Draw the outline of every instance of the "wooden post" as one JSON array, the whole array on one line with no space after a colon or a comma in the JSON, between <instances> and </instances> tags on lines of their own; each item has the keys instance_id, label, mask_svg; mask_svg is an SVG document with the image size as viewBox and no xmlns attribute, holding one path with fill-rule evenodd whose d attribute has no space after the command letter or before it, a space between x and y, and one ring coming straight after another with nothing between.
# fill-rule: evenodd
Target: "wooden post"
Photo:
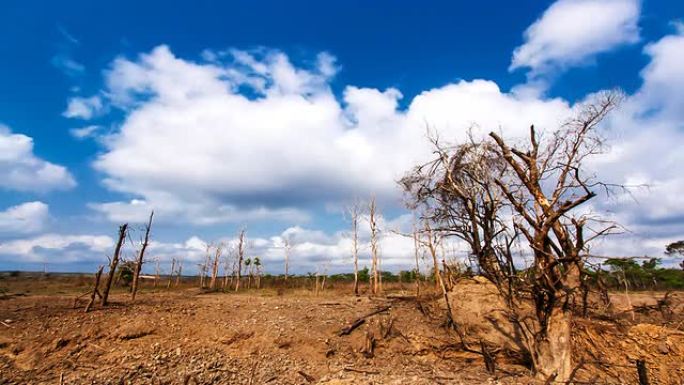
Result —
<instances>
[{"instance_id":1,"label":"wooden post","mask_svg":"<svg viewBox=\"0 0 684 385\"><path fill-rule=\"evenodd\" d=\"M90 300L85 309L85 313L89 312L93 305L95 301L96 296L102 297L100 296L102 296L99 292L98 288L100 280L103 270L104 266L100 265L97 272L96 272L93 291L92 291Z\"/></svg>"},{"instance_id":2,"label":"wooden post","mask_svg":"<svg viewBox=\"0 0 684 385\"><path fill-rule=\"evenodd\" d=\"M650 385L649 379L648 377L648 373L645 360L639 358L636 362L637 371L638 375L639 385Z\"/></svg>"},{"instance_id":3,"label":"wooden post","mask_svg":"<svg viewBox=\"0 0 684 385\"><path fill-rule=\"evenodd\" d=\"M121 225L119 229L119 235L117 243L115 249L114 254L110 263L110 268L105 285L104 289L102 293L101 303L102 307L107 305L108 297L109 293L119 260L121 249L124 242L127 231L128 225L126 222L125 224Z\"/></svg>"},{"instance_id":4,"label":"wooden post","mask_svg":"<svg viewBox=\"0 0 684 385\"><path fill-rule=\"evenodd\" d=\"M149 221L146 227L144 240L140 251L138 257L135 267L133 280L132 287L131 300L134 301L137 293L138 287L139 277L144 261L144 254L149 244L149 239L150 231L154 213L154 211L152 211L149 218Z\"/></svg>"}]
</instances>

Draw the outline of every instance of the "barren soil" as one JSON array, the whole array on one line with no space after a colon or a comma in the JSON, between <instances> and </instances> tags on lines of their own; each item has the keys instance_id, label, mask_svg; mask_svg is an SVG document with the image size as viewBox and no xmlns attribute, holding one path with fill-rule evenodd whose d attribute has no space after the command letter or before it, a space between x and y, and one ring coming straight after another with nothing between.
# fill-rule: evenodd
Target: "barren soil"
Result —
<instances>
[{"instance_id":1,"label":"barren soil","mask_svg":"<svg viewBox=\"0 0 684 385\"><path fill-rule=\"evenodd\" d=\"M479 354L464 352L455 333L443 326L445 317L439 301L427 300L418 303L415 299L355 297L333 291L315 297L307 291L293 291L278 295L274 292L220 293L202 294L194 288L170 293L144 293L134 305L122 294L114 294L111 306L84 313L81 307L73 309L73 294L13 296L0 302L0 384L276 384L534 384L526 368L503 350L497 355L497 373L489 375ZM590 362L578 372L578 378L597 383L636 383L635 358L646 358L655 384L681 384L684 377L684 333L673 327L642 323L638 319L630 325L598 320L577 320L575 346L581 359ZM479 329L470 312L495 314L495 302L485 297L464 295L483 288L469 283L452 296L463 318L458 320L475 342L480 337L496 346L498 337L481 320ZM346 336L339 336L340 329L359 317L386 306L391 309L368 318L366 322ZM368 334L375 338L375 349L371 355L367 350Z\"/></svg>"}]
</instances>

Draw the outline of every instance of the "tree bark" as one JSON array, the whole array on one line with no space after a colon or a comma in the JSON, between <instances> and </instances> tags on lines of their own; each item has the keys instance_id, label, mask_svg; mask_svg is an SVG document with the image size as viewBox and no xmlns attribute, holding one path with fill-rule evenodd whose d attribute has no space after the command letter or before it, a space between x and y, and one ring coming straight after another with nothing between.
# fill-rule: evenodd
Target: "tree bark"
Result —
<instances>
[{"instance_id":1,"label":"tree bark","mask_svg":"<svg viewBox=\"0 0 684 385\"><path fill-rule=\"evenodd\" d=\"M571 335L572 313L569 309L554 308L548 321L547 331L544 336L537 339L532 350L535 369L538 378L546 381L550 378L556 382L563 382L568 381L573 370L572 363L572 348Z\"/></svg>"}]
</instances>

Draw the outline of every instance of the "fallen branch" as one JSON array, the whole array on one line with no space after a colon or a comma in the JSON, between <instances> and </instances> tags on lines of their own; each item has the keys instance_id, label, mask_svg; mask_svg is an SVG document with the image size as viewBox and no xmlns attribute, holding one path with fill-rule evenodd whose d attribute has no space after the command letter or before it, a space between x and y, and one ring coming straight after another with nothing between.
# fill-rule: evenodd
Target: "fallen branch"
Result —
<instances>
[{"instance_id":1,"label":"fallen branch","mask_svg":"<svg viewBox=\"0 0 684 385\"><path fill-rule=\"evenodd\" d=\"M386 306L375 310L357 319L349 325L340 330L339 336L349 335L353 331L364 323L365 323L365 319L377 314L384 312L392 308L390 306Z\"/></svg>"},{"instance_id":2,"label":"fallen branch","mask_svg":"<svg viewBox=\"0 0 684 385\"><path fill-rule=\"evenodd\" d=\"M300 370L296 372L306 379L306 381L311 383L316 381L315 377L312 376L308 374L301 370Z\"/></svg>"},{"instance_id":3,"label":"fallen branch","mask_svg":"<svg viewBox=\"0 0 684 385\"><path fill-rule=\"evenodd\" d=\"M381 372L373 370L359 369L351 367L344 367L343 370L345 371L361 373L366 374L378 374Z\"/></svg>"}]
</instances>

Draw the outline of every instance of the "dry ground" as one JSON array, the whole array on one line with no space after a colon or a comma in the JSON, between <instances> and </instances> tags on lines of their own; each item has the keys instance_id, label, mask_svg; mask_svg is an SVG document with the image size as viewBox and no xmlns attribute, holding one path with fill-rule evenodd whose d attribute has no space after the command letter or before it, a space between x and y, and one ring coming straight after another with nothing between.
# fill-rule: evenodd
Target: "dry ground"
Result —
<instances>
[{"instance_id":1,"label":"dry ground","mask_svg":"<svg viewBox=\"0 0 684 385\"><path fill-rule=\"evenodd\" d=\"M338 292L327 292L316 297L306 291L290 291L278 296L274 291L202 294L193 288L174 292L143 293L133 305L123 293L114 294L112 306L85 314L81 308L73 309L73 294L12 296L0 301L0 384L108 384L407 384L534 384L524 367L503 352L497 356L497 374L487 374L480 355L463 351L454 332L442 327L445 317L439 301L423 301L419 304L413 299L355 297ZM579 371L579 378L596 383L637 383L633 360L640 357L647 360L655 384L682 384L684 376L684 333L674 328L636 321L630 323L578 319L575 345L580 358L591 362ZM461 323L475 342L479 337L497 344L491 324L482 321L482 316L496 313L495 301L487 297L487 288L475 281L457 288L453 298ZM340 329L358 317L383 306L392 306L389 310L369 318L367 322L347 336L338 336ZM375 336L376 346L372 357L363 352L368 332Z\"/></svg>"}]
</instances>

